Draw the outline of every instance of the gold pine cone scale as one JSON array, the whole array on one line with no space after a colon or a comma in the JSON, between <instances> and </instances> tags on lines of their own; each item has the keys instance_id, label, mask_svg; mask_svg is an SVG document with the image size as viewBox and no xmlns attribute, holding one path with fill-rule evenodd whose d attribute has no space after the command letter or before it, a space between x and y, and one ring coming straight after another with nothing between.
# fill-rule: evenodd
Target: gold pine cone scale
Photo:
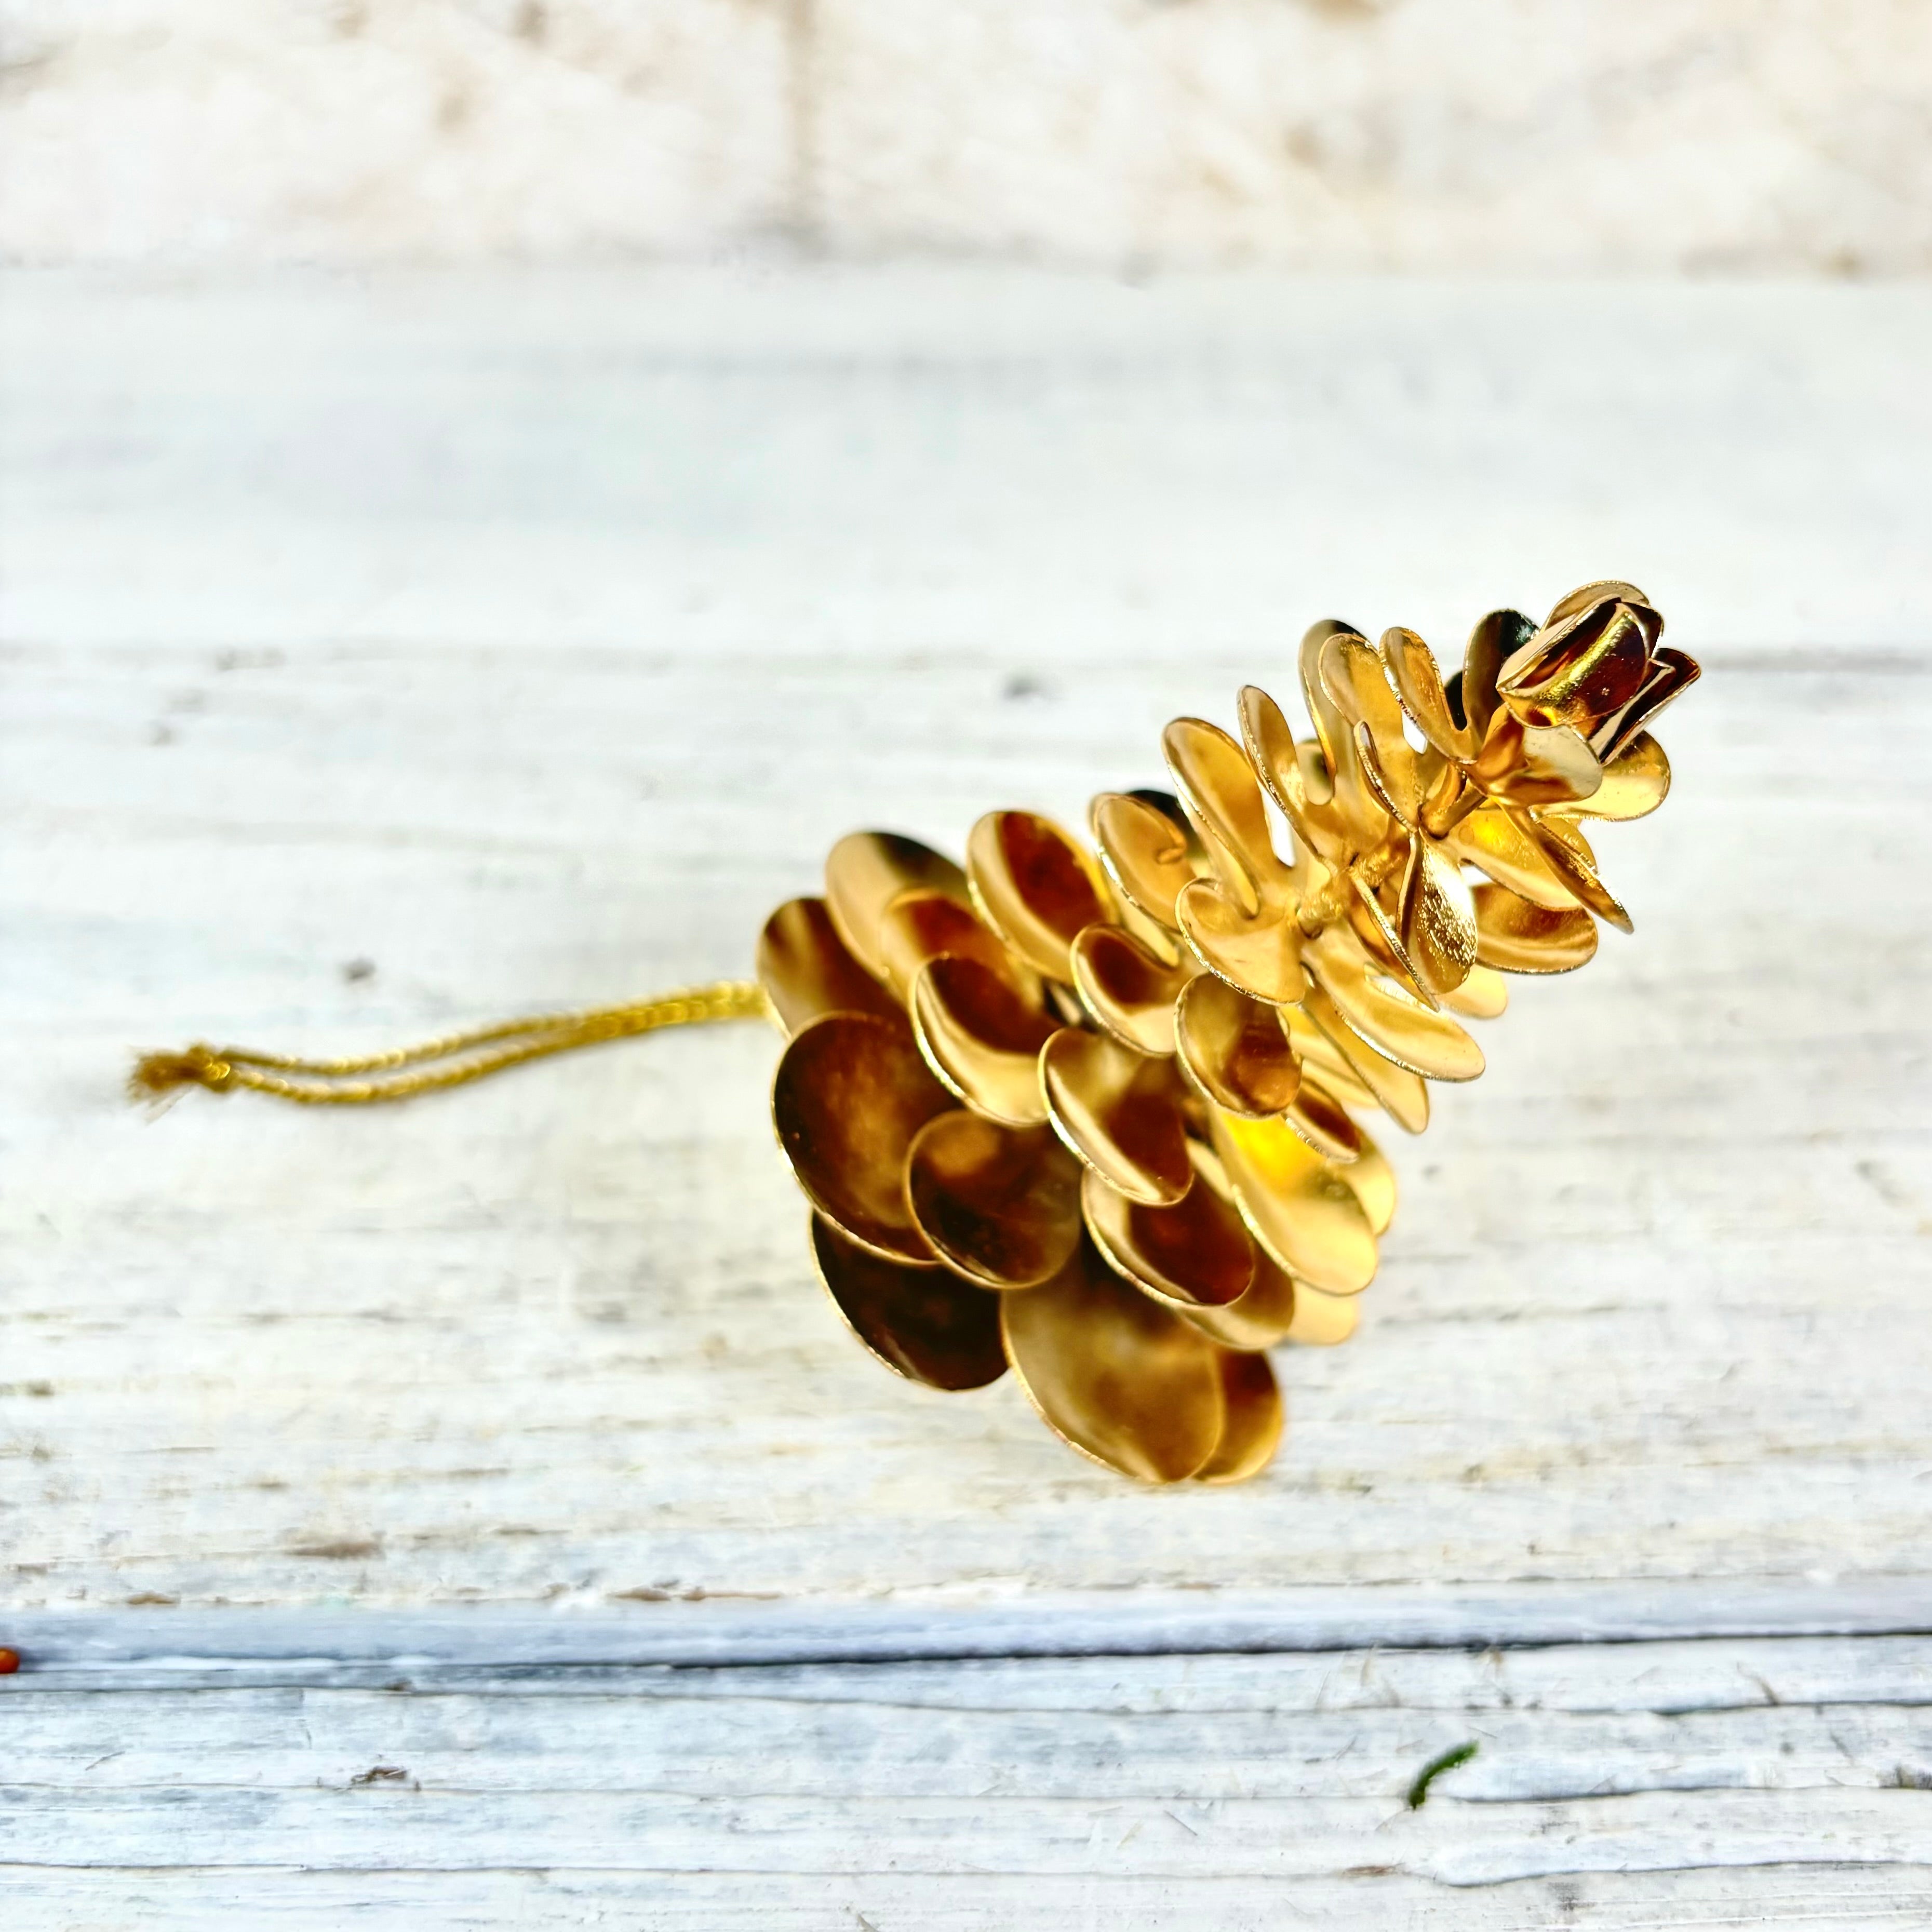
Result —
<instances>
[{"instance_id":1,"label":"gold pine cone scale","mask_svg":"<svg viewBox=\"0 0 1932 1932\"><path fill-rule=\"evenodd\" d=\"M1266 692L1240 694L1240 738L1199 718L1176 719L1162 736L1173 790L1102 794L1089 812L1094 850L1039 814L994 811L971 828L964 866L899 834L854 832L828 855L824 898L794 899L772 914L758 944L758 974L788 1040L773 1084L778 1137L812 1207L812 1251L831 1300L859 1340L898 1373L944 1391L985 1387L1010 1368L1048 1426L1074 1448L1126 1474L1154 1483L1240 1481L1267 1466L1285 1427L1270 1347L1346 1342L1396 1206L1394 1176L1361 1118L1380 1112L1412 1133L1427 1125L1430 1082L1476 1078L1484 1059L1464 1022L1502 1013L1507 974L1568 972L1593 956L1599 921L1630 929L1578 822L1641 818L1664 802L1670 767L1647 725L1700 672L1694 660L1658 644L1663 619L1634 586L1604 581L1572 592L1540 626L1511 610L1485 616L1450 679L1414 632L1318 623L1303 638L1298 668L1312 734L1299 740ZM1285 859L1270 828L1270 802L1290 833Z\"/></svg>"}]
</instances>

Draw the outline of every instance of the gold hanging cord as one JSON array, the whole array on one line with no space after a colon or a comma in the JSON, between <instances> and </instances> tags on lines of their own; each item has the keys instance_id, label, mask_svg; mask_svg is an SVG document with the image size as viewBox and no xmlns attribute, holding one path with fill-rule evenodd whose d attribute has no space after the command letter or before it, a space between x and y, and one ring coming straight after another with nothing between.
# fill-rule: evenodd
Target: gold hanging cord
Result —
<instances>
[{"instance_id":1,"label":"gold hanging cord","mask_svg":"<svg viewBox=\"0 0 1932 1932\"><path fill-rule=\"evenodd\" d=\"M516 1018L382 1053L355 1058L310 1060L196 1043L184 1050L140 1056L129 1078L130 1094L136 1100L157 1100L190 1084L219 1092L238 1088L307 1105L360 1105L396 1101L469 1083L531 1060L669 1028L766 1017L770 1010L765 994L756 982L722 981L616 1006Z\"/></svg>"}]
</instances>

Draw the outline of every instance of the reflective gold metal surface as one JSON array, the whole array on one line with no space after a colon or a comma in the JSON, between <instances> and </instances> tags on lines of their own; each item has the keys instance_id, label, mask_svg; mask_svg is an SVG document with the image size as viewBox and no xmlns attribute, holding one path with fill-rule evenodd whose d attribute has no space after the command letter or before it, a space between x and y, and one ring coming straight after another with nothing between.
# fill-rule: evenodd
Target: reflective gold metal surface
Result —
<instances>
[{"instance_id":1,"label":"reflective gold metal surface","mask_svg":"<svg viewBox=\"0 0 1932 1932\"><path fill-rule=\"evenodd\" d=\"M1444 842L1457 858L1476 868L1490 880L1540 906L1559 910L1573 908L1577 902L1544 856L1541 844L1501 806L1484 806L1465 818L1446 835Z\"/></svg>"},{"instance_id":2,"label":"reflective gold metal surface","mask_svg":"<svg viewBox=\"0 0 1932 1932\"><path fill-rule=\"evenodd\" d=\"M1222 1306L1189 1306L1178 1302L1168 1304L1189 1323L1226 1349L1248 1352L1270 1348L1287 1340L1294 1321L1297 1286L1264 1251L1256 1247L1253 1280L1246 1293L1234 1302Z\"/></svg>"},{"instance_id":3,"label":"reflective gold metal surface","mask_svg":"<svg viewBox=\"0 0 1932 1932\"><path fill-rule=\"evenodd\" d=\"M1501 972L1478 961L1460 987L1442 997L1444 1006L1466 1017L1487 1019L1498 1018L1507 1009L1508 998L1508 984Z\"/></svg>"},{"instance_id":4,"label":"reflective gold metal surface","mask_svg":"<svg viewBox=\"0 0 1932 1932\"><path fill-rule=\"evenodd\" d=\"M931 1067L946 1087L972 1107L996 1121L1014 1126L1039 1124L1048 1117L1038 1072L1040 1051L1060 1028L1058 1020L1022 999L1006 978L974 958L946 955L927 961L913 982L910 1011L916 1038Z\"/></svg>"},{"instance_id":5,"label":"reflective gold metal surface","mask_svg":"<svg viewBox=\"0 0 1932 1932\"><path fill-rule=\"evenodd\" d=\"M975 824L968 841L968 868L974 899L984 919L1022 959L1043 976L1065 985L1072 982L1070 949L1083 928L1112 919L1108 890L1096 862L1064 831L1050 820L1034 813L1010 811L989 813Z\"/></svg>"},{"instance_id":6,"label":"reflective gold metal surface","mask_svg":"<svg viewBox=\"0 0 1932 1932\"><path fill-rule=\"evenodd\" d=\"M1317 1077L1305 1078L1282 1118L1315 1152L1337 1163L1351 1163L1360 1156L1366 1137L1341 1100L1327 1090ZM1374 1095L1365 1094L1364 1105L1376 1105Z\"/></svg>"},{"instance_id":7,"label":"reflective gold metal surface","mask_svg":"<svg viewBox=\"0 0 1932 1932\"><path fill-rule=\"evenodd\" d=\"M1418 1135L1426 1130L1430 1119L1430 1102L1427 1084L1419 1074L1388 1058L1346 1023L1323 987L1311 986L1302 1009L1367 1095L1371 1105L1379 1107L1408 1132ZM1316 1138L1318 1150L1327 1151Z\"/></svg>"},{"instance_id":8,"label":"reflective gold metal surface","mask_svg":"<svg viewBox=\"0 0 1932 1932\"><path fill-rule=\"evenodd\" d=\"M1337 1295L1315 1288L1309 1284L1298 1282L1294 1314L1283 1340L1298 1346L1328 1347L1340 1346L1353 1338L1359 1324L1361 1302L1358 1297Z\"/></svg>"},{"instance_id":9,"label":"reflective gold metal surface","mask_svg":"<svg viewBox=\"0 0 1932 1932\"><path fill-rule=\"evenodd\" d=\"M905 1160L905 1195L914 1218L932 1250L946 1266L986 1289L1028 1289L1050 1278L1065 1264L1081 1239L1080 1166L1046 1127L1009 1129L966 1111L952 1111L932 1119L915 1138Z\"/></svg>"},{"instance_id":10,"label":"reflective gold metal surface","mask_svg":"<svg viewBox=\"0 0 1932 1932\"><path fill-rule=\"evenodd\" d=\"M1074 984L1086 1012L1098 1026L1134 1052L1163 1057L1175 1052L1176 1000L1199 970L1190 957L1184 964L1163 962L1144 944L1121 928L1095 923L1078 934L1070 952Z\"/></svg>"},{"instance_id":11,"label":"reflective gold metal surface","mask_svg":"<svg viewBox=\"0 0 1932 1932\"><path fill-rule=\"evenodd\" d=\"M774 1083L772 1112L779 1142L812 1204L852 1240L890 1259L931 1262L934 1252L914 1222L904 1198L904 1174L914 1138L928 1121L955 1106L952 1098L928 1070L904 1020L839 1012L812 1022L791 1039L780 1060Z\"/></svg>"},{"instance_id":12,"label":"reflective gold metal surface","mask_svg":"<svg viewBox=\"0 0 1932 1932\"><path fill-rule=\"evenodd\" d=\"M1458 865L1436 841L1426 837L1412 837L1402 880L1397 926L1401 942L1400 959L1421 992L1439 1003L1460 988L1476 964L1477 934L1471 887Z\"/></svg>"},{"instance_id":13,"label":"reflective gold metal surface","mask_svg":"<svg viewBox=\"0 0 1932 1932\"><path fill-rule=\"evenodd\" d=\"M1253 1282L1256 1261L1254 1244L1226 1190L1202 1179L1174 1205L1156 1207L1128 1199L1089 1171L1082 1184L1082 1207L1088 1230L1104 1258L1121 1274L1155 1299L1187 1310L1228 1306L1244 1298Z\"/></svg>"},{"instance_id":14,"label":"reflective gold metal surface","mask_svg":"<svg viewBox=\"0 0 1932 1932\"><path fill-rule=\"evenodd\" d=\"M968 1386L988 1376L987 1312L998 1312L1006 1356L1048 1424L1084 1454L1146 1480L1239 1481L1267 1464L1282 1428L1280 1391L1262 1351L1280 1342L1332 1347L1352 1336L1396 1203L1394 1174L1363 1122L1378 1111L1412 1132L1428 1124L1430 1083L1479 1076L1484 1055L1464 1023L1504 1013L1506 974L1570 971L1595 952L1598 922L1629 927L1582 826L1642 818L1668 796L1670 766L1647 726L1698 674L1693 661L1658 644L1663 620L1634 586L1606 580L1562 598L1542 623L1504 609L1478 620L1450 676L1412 630L1368 634L1336 620L1310 626L1294 666L1312 730L1304 737L1258 686L1238 694L1239 737L1198 718L1174 720L1162 740L1174 790L1105 793L1089 812L1097 857L1059 826L1030 812L990 812L971 829L964 870L915 842L872 832L841 841L827 864L827 899L781 908L760 947L760 976L792 1040L778 1078L782 1137L822 1219L813 1238L835 1300L873 1352L934 1386ZM1278 846L1268 801L1288 828Z\"/></svg>"},{"instance_id":15,"label":"reflective gold metal surface","mask_svg":"<svg viewBox=\"0 0 1932 1932\"><path fill-rule=\"evenodd\" d=\"M1602 781L1595 791L1575 805L1552 807L1551 816L1589 816L1610 821L1627 821L1640 818L1657 809L1668 796L1671 770L1662 746L1646 733L1640 733L1625 743L1612 759L1602 766Z\"/></svg>"},{"instance_id":16,"label":"reflective gold metal surface","mask_svg":"<svg viewBox=\"0 0 1932 1932\"><path fill-rule=\"evenodd\" d=\"M788 1034L830 1013L844 1011L891 1017L898 1010L892 992L865 970L840 940L823 898L805 898L789 902L772 914L760 936L755 954L756 972L780 1024Z\"/></svg>"},{"instance_id":17,"label":"reflective gold metal surface","mask_svg":"<svg viewBox=\"0 0 1932 1932\"><path fill-rule=\"evenodd\" d=\"M1304 1004L1280 1008L1295 1051L1304 1068L1304 1083L1311 1076L1331 1096L1346 1108L1358 1110L1375 1110L1379 1104L1374 1093L1355 1075L1345 1053L1310 1017Z\"/></svg>"},{"instance_id":18,"label":"reflective gold metal surface","mask_svg":"<svg viewBox=\"0 0 1932 1932\"><path fill-rule=\"evenodd\" d=\"M1184 1480L1205 1466L1220 1442L1226 1406L1216 1346L1178 1316L1136 1290L1084 1244L1062 1273L1042 1288L1002 1298L1001 1313L1008 1358L1029 1398L1051 1428L1076 1449L1123 1474L1155 1483Z\"/></svg>"},{"instance_id":19,"label":"reflective gold metal surface","mask_svg":"<svg viewBox=\"0 0 1932 1932\"><path fill-rule=\"evenodd\" d=\"M1301 1066L1289 1036L1281 1007L1255 999L1216 976L1203 974L1185 987L1180 995L1173 1022L1180 1048L1180 1064L1208 1100L1228 1111L1252 1118L1280 1114L1294 1101L1301 1084Z\"/></svg>"},{"instance_id":20,"label":"reflective gold metal surface","mask_svg":"<svg viewBox=\"0 0 1932 1932\"><path fill-rule=\"evenodd\" d=\"M1347 1184L1346 1167L1324 1160L1282 1120L1254 1121L1222 1114L1214 1122L1214 1145L1226 1168L1238 1204L1251 1232L1279 1265L1300 1282L1335 1294L1353 1294L1369 1286L1378 1265L1376 1237L1359 1198Z\"/></svg>"},{"instance_id":21,"label":"reflective gold metal surface","mask_svg":"<svg viewBox=\"0 0 1932 1932\"><path fill-rule=\"evenodd\" d=\"M1634 928L1630 916L1602 882L1592 851L1582 832L1564 818L1544 818L1525 825L1520 815L1516 821L1534 840L1550 868L1574 900L1600 919L1628 933Z\"/></svg>"},{"instance_id":22,"label":"reflective gold metal surface","mask_svg":"<svg viewBox=\"0 0 1932 1932\"><path fill-rule=\"evenodd\" d=\"M1379 1238L1392 1223L1398 1194L1394 1172L1378 1146L1359 1126L1356 1129L1358 1150L1355 1159L1337 1166L1338 1177L1357 1196L1372 1234Z\"/></svg>"},{"instance_id":23,"label":"reflective gold metal surface","mask_svg":"<svg viewBox=\"0 0 1932 1932\"><path fill-rule=\"evenodd\" d=\"M1131 1198L1157 1205L1178 1202L1192 1184L1180 1078L1172 1060L1140 1056L1107 1036L1069 1028L1049 1041L1040 1060L1040 1082L1054 1128L1067 1145L1112 1188Z\"/></svg>"},{"instance_id":24,"label":"reflective gold metal surface","mask_svg":"<svg viewBox=\"0 0 1932 1932\"><path fill-rule=\"evenodd\" d=\"M1271 898L1252 912L1243 909L1229 889L1219 880L1203 878L1192 881L1176 903L1181 929L1190 947L1204 967L1235 988L1270 1004L1286 1004L1298 1001L1306 982L1301 960L1306 936L1295 914L1295 902L1284 897Z\"/></svg>"},{"instance_id":25,"label":"reflective gold metal surface","mask_svg":"<svg viewBox=\"0 0 1932 1932\"><path fill-rule=\"evenodd\" d=\"M1018 960L962 898L932 889L915 887L899 893L885 908L876 928L883 974L892 992L901 1003L910 1000L913 982L926 962L944 956L974 959L1002 976L1028 1004L1037 1008L1043 1004L1042 988L1037 976Z\"/></svg>"},{"instance_id":26,"label":"reflective gold metal surface","mask_svg":"<svg viewBox=\"0 0 1932 1932\"><path fill-rule=\"evenodd\" d=\"M1218 1359L1225 1416L1221 1436L1210 1459L1195 1472L1194 1480L1208 1484L1228 1484L1245 1480L1264 1468L1276 1454L1285 1429L1285 1408L1274 1371L1264 1354L1222 1352Z\"/></svg>"},{"instance_id":27,"label":"reflective gold metal surface","mask_svg":"<svg viewBox=\"0 0 1932 1932\"><path fill-rule=\"evenodd\" d=\"M910 1379L949 1392L981 1387L997 1380L1006 1370L996 1298L940 1268L906 1266L882 1258L850 1241L822 1216L812 1216L811 1240L820 1279L842 1318L858 1339L886 1365Z\"/></svg>"},{"instance_id":28,"label":"reflective gold metal surface","mask_svg":"<svg viewBox=\"0 0 1932 1932\"><path fill-rule=\"evenodd\" d=\"M1426 1078L1458 1082L1478 1078L1484 1070L1484 1056L1474 1040L1453 1016L1432 1010L1382 972L1339 928L1330 928L1312 944L1318 984L1347 1027L1384 1058Z\"/></svg>"},{"instance_id":29,"label":"reflective gold metal surface","mask_svg":"<svg viewBox=\"0 0 1932 1932\"><path fill-rule=\"evenodd\" d=\"M934 890L967 902L966 877L958 864L912 838L890 832L860 832L839 839L828 855L825 868L826 899L830 914L848 949L870 972L884 977L886 967L879 927L886 908L901 892L918 887Z\"/></svg>"},{"instance_id":30,"label":"reflective gold metal surface","mask_svg":"<svg viewBox=\"0 0 1932 1932\"><path fill-rule=\"evenodd\" d=\"M1476 886L1474 895L1478 923L1478 956L1483 963L1498 970L1522 974L1550 974L1570 971L1587 962L1598 949L1598 928L1587 910L1574 907L1557 911L1532 903L1498 884L1486 884Z\"/></svg>"},{"instance_id":31,"label":"reflective gold metal surface","mask_svg":"<svg viewBox=\"0 0 1932 1932\"><path fill-rule=\"evenodd\" d=\"M1144 799L1129 794L1104 793L1093 800L1089 818L1104 868L1122 901L1161 926L1171 930L1178 928L1174 900L1196 874L1186 832L1170 814Z\"/></svg>"},{"instance_id":32,"label":"reflective gold metal surface","mask_svg":"<svg viewBox=\"0 0 1932 1932\"><path fill-rule=\"evenodd\" d=\"M1274 850L1268 830L1259 782L1242 747L1225 731L1198 718L1181 718L1172 722L1163 734L1162 746L1179 797L1235 908L1252 916L1289 887L1288 872Z\"/></svg>"}]
</instances>

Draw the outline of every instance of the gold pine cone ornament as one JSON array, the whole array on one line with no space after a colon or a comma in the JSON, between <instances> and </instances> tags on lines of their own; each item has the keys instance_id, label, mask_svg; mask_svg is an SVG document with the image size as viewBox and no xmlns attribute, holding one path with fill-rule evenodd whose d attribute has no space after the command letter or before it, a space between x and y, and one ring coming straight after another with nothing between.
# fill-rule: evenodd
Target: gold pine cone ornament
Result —
<instances>
[{"instance_id":1,"label":"gold pine cone ornament","mask_svg":"<svg viewBox=\"0 0 1932 1932\"><path fill-rule=\"evenodd\" d=\"M1391 628L1376 645L1345 624L1318 623L1302 640L1298 671L1313 734L1298 740L1275 701L1253 686L1239 695L1240 738L1199 718L1176 719L1162 736L1173 790L1102 794L1089 811L1094 850L1038 814L996 811L971 829L964 866L898 834L855 832L829 854L824 896L781 906L760 935L758 974L788 1040L774 1080L774 1123L812 1208L814 1255L832 1300L866 1347L899 1373L941 1390L983 1387L1011 1368L1048 1425L1078 1450L1147 1481L1237 1482L1265 1467L1282 1436L1284 1409L1267 1349L1348 1340L1396 1204L1394 1174L1361 1120L1381 1112L1412 1133L1427 1125L1430 1082L1476 1078L1484 1059L1464 1022L1504 1010L1504 974L1566 972L1592 956L1600 920L1629 930L1580 822L1641 818L1664 802L1670 770L1647 724L1699 674L1689 657L1658 645L1663 620L1634 586L1605 581L1571 592L1540 626L1508 610L1483 618L1450 680L1413 632ZM1271 800L1291 834L1284 859L1268 824Z\"/></svg>"}]
</instances>

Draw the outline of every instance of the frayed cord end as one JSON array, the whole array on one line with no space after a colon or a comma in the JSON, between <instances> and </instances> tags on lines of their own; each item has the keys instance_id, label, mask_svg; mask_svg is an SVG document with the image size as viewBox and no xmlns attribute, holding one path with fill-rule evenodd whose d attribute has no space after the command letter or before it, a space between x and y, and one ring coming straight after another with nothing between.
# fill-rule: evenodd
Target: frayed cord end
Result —
<instances>
[{"instance_id":1,"label":"frayed cord end","mask_svg":"<svg viewBox=\"0 0 1932 1932\"><path fill-rule=\"evenodd\" d=\"M128 1091L130 1100L139 1102L162 1100L189 1085L197 1085L219 1092L231 1082L233 1069L207 1046L198 1044L182 1051L152 1053L139 1056L128 1077Z\"/></svg>"}]
</instances>

